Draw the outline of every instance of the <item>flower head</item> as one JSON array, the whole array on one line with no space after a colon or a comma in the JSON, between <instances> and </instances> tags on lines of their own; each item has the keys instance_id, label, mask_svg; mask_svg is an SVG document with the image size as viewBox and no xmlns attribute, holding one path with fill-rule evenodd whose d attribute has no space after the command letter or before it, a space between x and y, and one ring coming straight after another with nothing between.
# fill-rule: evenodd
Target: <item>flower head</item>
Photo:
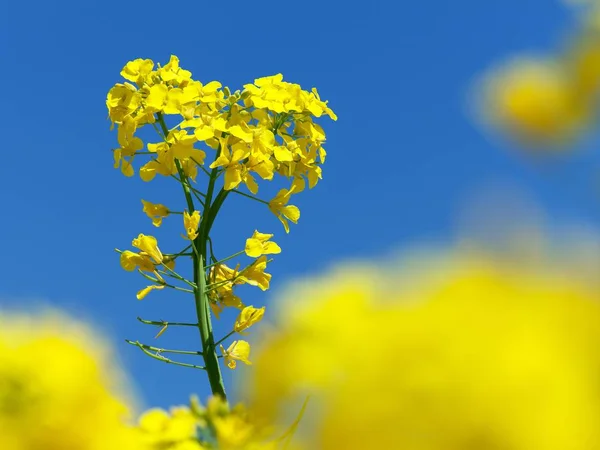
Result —
<instances>
[{"instance_id":1,"label":"flower head","mask_svg":"<svg viewBox=\"0 0 600 450\"><path fill-rule=\"evenodd\" d=\"M142 253L147 255L157 264L162 263L163 259L163 255L158 247L156 238L142 234L138 234L140 235L132 241L132 245L142 251Z\"/></svg>"},{"instance_id":2,"label":"flower head","mask_svg":"<svg viewBox=\"0 0 600 450\"><path fill-rule=\"evenodd\" d=\"M183 216L184 226L186 230L186 239L193 241L198 235L198 229L201 217L200 212L196 210L191 214L184 210Z\"/></svg>"},{"instance_id":3,"label":"flower head","mask_svg":"<svg viewBox=\"0 0 600 450\"><path fill-rule=\"evenodd\" d=\"M162 219L169 215L169 211L167 207L161 204L155 204L148 202L144 200L141 200L143 204L143 212L147 214L148 217L152 219L153 226L159 227L162 223Z\"/></svg>"},{"instance_id":4,"label":"flower head","mask_svg":"<svg viewBox=\"0 0 600 450\"><path fill-rule=\"evenodd\" d=\"M249 343L243 340L236 340L229 346L226 351L222 345L220 345L220 350L224 357L226 365L231 369L235 369L237 364L235 363L238 361L242 362L247 365L253 364L249 361L250 347Z\"/></svg>"},{"instance_id":5,"label":"flower head","mask_svg":"<svg viewBox=\"0 0 600 450\"><path fill-rule=\"evenodd\" d=\"M278 193L269 203L269 208L278 218L282 223L286 232L289 233L289 227L288 220L297 223L300 217L300 212L299 208L293 205L287 205L294 190L281 189Z\"/></svg>"},{"instance_id":6,"label":"flower head","mask_svg":"<svg viewBox=\"0 0 600 450\"><path fill-rule=\"evenodd\" d=\"M248 328L254 324L262 320L265 311L265 307L255 308L251 305L243 308L235 322L234 329L237 333L241 333Z\"/></svg>"},{"instance_id":7,"label":"flower head","mask_svg":"<svg viewBox=\"0 0 600 450\"><path fill-rule=\"evenodd\" d=\"M273 236L273 234L265 234L255 230L252 237L246 240L245 252L248 256L256 258L260 257L261 255L272 254L277 254L281 252L281 248L274 242L269 241Z\"/></svg>"}]
</instances>

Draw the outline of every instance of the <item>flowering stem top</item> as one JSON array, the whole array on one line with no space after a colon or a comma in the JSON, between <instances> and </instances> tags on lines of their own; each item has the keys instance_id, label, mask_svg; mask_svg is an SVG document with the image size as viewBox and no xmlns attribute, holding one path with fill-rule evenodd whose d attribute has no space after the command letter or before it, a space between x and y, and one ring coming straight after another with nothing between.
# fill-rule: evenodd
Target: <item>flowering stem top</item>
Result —
<instances>
[{"instance_id":1,"label":"flowering stem top","mask_svg":"<svg viewBox=\"0 0 600 450\"><path fill-rule=\"evenodd\" d=\"M257 232L248 239L244 250L220 260L216 259L210 233L219 211L231 192L249 198L267 206L289 233L289 222L298 223L300 210L289 202L292 196L316 185L322 176L321 166L325 160L325 132L313 119L326 115L336 121L336 116L314 89L309 93L296 84L284 82L281 74L257 79L234 93L215 80L206 84L192 79L192 73L181 68L177 57L173 56L166 65L155 67L154 61L139 59L128 62L120 73L128 82L117 84L110 89L106 102L111 122L118 125L118 148L114 150L115 167L128 177L135 175L134 159L148 158L138 171L143 181L152 181L159 175L175 180L181 185L185 200L183 211L143 200L143 210L159 228L164 218L174 214L182 214L185 233L181 235L190 245L175 253L162 254L155 237L140 234L131 244L140 251L121 251L121 266L128 271L137 270L153 284L137 292L140 300L152 291L170 288L194 295L197 323L173 323L161 321L142 322L162 326L157 338L171 325L190 325L199 328L202 351L168 351L172 353L203 356L204 366L176 362L161 355L167 350L129 341L161 361L206 369L212 392L226 398L219 362L221 356L232 370L238 361L249 364L249 343L235 339L227 349L220 345L222 356L217 355L217 345L236 333L241 333L262 318L265 309L245 305L234 293L235 286L246 283L267 290L272 276L265 272L268 261L266 255L280 253L280 247L269 239L274 235ZM215 342L210 313L218 315L226 306L242 310L230 334ZM256 179L273 180L276 174L290 182L270 202L256 197L259 187ZM175 270L175 261L182 258L191 258L193 277L190 281ZM149 124L159 136L158 142L144 142L135 132ZM223 263L244 254L254 260L242 269L240 263L233 269ZM206 174L207 184L198 188L197 177L200 170Z\"/></svg>"}]
</instances>

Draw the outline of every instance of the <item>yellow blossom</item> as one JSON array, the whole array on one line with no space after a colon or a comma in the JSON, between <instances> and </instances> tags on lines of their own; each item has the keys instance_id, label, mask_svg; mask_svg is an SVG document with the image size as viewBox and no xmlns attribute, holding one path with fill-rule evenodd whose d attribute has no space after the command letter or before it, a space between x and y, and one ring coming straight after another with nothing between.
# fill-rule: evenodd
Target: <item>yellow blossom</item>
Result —
<instances>
[{"instance_id":1,"label":"yellow blossom","mask_svg":"<svg viewBox=\"0 0 600 450\"><path fill-rule=\"evenodd\" d=\"M248 256L256 258L262 255L269 254L277 254L281 252L281 248L274 242L269 241L273 236L273 234L267 234L261 233L257 230L255 230L252 237L246 240L245 252Z\"/></svg>"},{"instance_id":2,"label":"yellow blossom","mask_svg":"<svg viewBox=\"0 0 600 450\"><path fill-rule=\"evenodd\" d=\"M255 308L251 305L245 307L240 313L235 323L234 328L234 332L241 333L247 329L254 324L262 320L265 311L265 307L259 308Z\"/></svg>"},{"instance_id":3,"label":"yellow blossom","mask_svg":"<svg viewBox=\"0 0 600 450\"><path fill-rule=\"evenodd\" d=\"M155 272L155 265L149 255L145 254L139 254L126 250L121 253L120 259L120 263L123 269L127 271L134 271L138 266L142 271Z\"/></svg>"},{"instance_id":4,"label":"yellow blossom","mask_svg":"<svg viewBox=\"0 0 600 450\"><path fill-rule=\"evenodd\" d=\"M586 282L572 256L548 252L552 259L532 257L527 262L470 248L468 251L382 264L369 263L343 266L317 280L302 280L290 287L285 297L277 330L270 330L255 354L255 376L246 389L253 412L270 421L309 395L312 402L326 407L310 410L301 436L306 448L446 450L452 449L587 450L600 445L600 397L596 396L600 374L600 308L597 275ZM358 408L356 394L361 393Z\"/></svg>"},{"instance_id":5,"label":"yellow blossom","mask_svg":"<svg viewBox=\"0 0 600 450\"><path fill-rule=\"evenodd\" d=\"M164 289L165 285L150 285L137 292L136 299L141 300L143 299L153 290L159 289L158 290Z\"/></svg>"},{"instance_id":6,"label":"yellow blossom","mask_svg":"<svg viewBox=\"0 0 600 450\"><path fill-rule=\"evenodd\" d=\"M248 157L250 153L248 146L242 143L231 146L231 151L226 144L222 145L220 156L208 167L212 168L225 167L224 185L224 189L231 190L237 187L242 181L242 174L244 167L241 161Z\"/></svg>"},{"instance_id":7,"label":"yellow blossom","mask_svg":"<svg viewBox=\"0 0 600 450\"><path fill-rule=\"evenodd\" d=\"M0 448L4 450L59 449L104 450L125 448L133 450L147 450L127 421L131 416L132 401L125 395L129 390L124 377L113 363L114 359L100 336L91 332L87 326L63 315L50 312L36 316L4 311L0 314L0 431Z\"/></svg>"},{"instance_id":8,"label":"yellow blossom","mask_svg":"<svg viewBox=\"0 0 600 450\"><path fill-rule=\"evenodd\" d=\"M192 241L198 236L198 229L201 219L200 212L196 210L191 215L186 211L184 211L183 216L184 226L186 230L186 238Z\"/></svg>"},{"instance_id":9,"label":"yellow blossom","mask_svg":"<svg viewBox=\"0 0 600 450\"><path fill-rule=\"evenodd\" d=\"M143 212L151 219L154 226L159 227L162 223L162 219L169 215L169 211L167 207L161 204L154 204L145 200L141 200L143 204Z\"/></svg>"},{"instance_id":10,"label":"yellow blossom","mask_svg":"<svg viewBox=\"0 0 600 450\"><path fill-rule=\"evenodd\" d=\"M200 450L203 448L196 439L198 426L198 420L194 415L192 411L187 407L180 406L173 408L168 412L158 408L154 408L147 411L140 417L138 429L141 433L142 439L153 448L157 450L164 448L189 449L196 449Z\"/></svg>"},{"instance_id":11,"label":"yellow blossom","mask_svg":"<svg viewBox=\"0 0 600 450\"><path fill-rule=\"evenodd\" d=\"M142 86L147 76L152 72L154 65L153 61L149 59L143 59L139 58L134 60L127 63L120 73L122 77L130 81L135 82L138 86Z\"/></svg>"},{"instance_id":12,"label":"yellow blossom","mask_svg":"<svg viewBox=\"0 0 600 450\"><path fill-rule=\"evenodd\" d=\"M253 364L248 360L250 351L250 347L249 343L243 340L236 340L229 346L226 351L222 345L220 345L220 350L224 357L226 365L231 369L235 369L238 361L242 362L247 365Z\"/></svg>"},{"instance_id":13,"label":"yellow blossom","mask_svg":"<svg viewBox=\"0 0 600 450\"><path fill-rule=\"evenodd\" d=\"M140 250L144 253L151 257L156 264L162 263L163 259L163 255L158 247L156 238L152 236L147 236L143 234L139 234L139 236L132 241L132 245Z\"/></svg>"},{"instance_id":14,"label":"yellow blossom","mask_svg":"<svg viewBox=\"0 0 600 450\"><path fill-rule=\"evenodd\" d=\"M137 110L141 102L141 96L135 87L127 82L123 84L117 84L112 88L110 90L107 96L106 104L109 111L109 117L113 123L121 123L125 117Z\"/></svg>"},{"instance_id":15,"label":"yellow blossom","mask_svg":"<svg viewBox=\"0 0 600 450\"><path fill-rule=\"evenodd\" d=\"M277 216L284 226L286 233L289 233L289 227L288 220L296 224L300 217L300 213L299 208L294 205L287 205L294 190L293 188L289 190L285 189L281 189L278 193L269 203L270 210Z\"/></svg>"},{"instance_id":16,"label":"yellow blossom","mask_svg":"<svg viewBox=\"0 0 600 450\"><path fill-rule=\"evenodd\" d=\"M249 266L242 271L239 277L241 281L253 286L257 286L264 291L268 289L271 277L271 274L265 273L267 266L267 256L261 256L254 262Z\"/></svg>"}]
</instances>

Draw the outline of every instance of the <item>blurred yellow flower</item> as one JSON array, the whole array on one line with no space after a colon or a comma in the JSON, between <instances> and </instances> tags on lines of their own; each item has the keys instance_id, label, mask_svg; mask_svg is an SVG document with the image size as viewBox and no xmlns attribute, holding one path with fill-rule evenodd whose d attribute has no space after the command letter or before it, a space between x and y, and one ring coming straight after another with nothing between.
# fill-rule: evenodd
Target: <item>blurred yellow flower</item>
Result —
<instances>
[{"instance_id":1,"label":"blurred yellow flower","mask_svg":"<svg viewBox=\"0 0 600 450\"><path fill-rule=\"evenodd\" d=\"M170 413L158 408L151 409L145 412L139 419L139 430L145 443L151 445L153 449L186 450L202 450L204 447L197 441L198 420L188 407L177 407L171 408Z\"/></svg>"},{"instance_id":2,"label":"blurred yellow flower","mask_svg":"<svg viewBox=\"0 0 600 450\"><path fill-rule=\"evenodd\" d=\"M66 449L89 450L140 449L144 448L133 428L126 425L125 420L130 416L128 402L121 392L126 388L97 336L93 335L81 325L65 317L54 314L37 317L16 314L1 311L0 319L0 449L5 450L61 450Z\"/></svg>"},{"instance_id":3,"label":"blurred yellow flower","mask_svg":"<svg viewBox=\"0 0 600 450\"><path fill-rule=\"evenodd\" d=\"M481 88L476 94L480 113L491 125L499 128L526 144L559 144L570 138L584 126L592 114L592 106L590 99L578 95L577 88L567 68L555 60L523 57L491 72L484 80Z\"/></svg>"},{"instance_id":4,"label":"blurred yellow flower","mask_svg":"<svg viewBox=\"0 0 600 450\"><path fill-rule=\"evenodd\" d=\"M322 279L298 282L283 299L279 328L257 343L252 382L244 386L254 412L268 421L288 417L307 394L312 398L299 432L306 448L333 449L486 450L588 450L600 447L600 285L568 277L569 258L553 255L565 267L554 270L544 262L521 264L514 260L500 260L480 252L455 253L446 259L435 257L382 267L372 264L349 266L325 275Z\"/></svg>"}]
</instances>

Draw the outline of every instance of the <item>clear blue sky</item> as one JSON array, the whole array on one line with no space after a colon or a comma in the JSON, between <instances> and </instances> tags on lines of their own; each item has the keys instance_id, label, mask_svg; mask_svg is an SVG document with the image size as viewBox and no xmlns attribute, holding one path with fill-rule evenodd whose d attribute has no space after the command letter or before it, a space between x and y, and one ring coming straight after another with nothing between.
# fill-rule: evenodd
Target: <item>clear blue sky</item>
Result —
<instances>
[{"instance_id":1,"label":"clear blue sky","mask_svg":"<svg viewBox=\"0 0 600 450\"><path fill-rule=\"evenodd\" d=\"M238 249L254 228L275 233L283 250L272 266L275 288L297 274L316 273L335 261L351 257L372 257L417 241L445 241L454 234L456 214L469 197L493 180L508 181L529 192L554 220L600 223L599 199L591 187L597 169L591 152L598 140L589 138L570 162L544 165L525 163L506 142L488 137L469 121L465 98L473 76L498 60L515 52L552 50L573 21L568 9L555 0L503 0L342 2L306 0L302 2L181 2L170 10L165 2L125 2L107 1L5 2L0 20L2 162L0 166L0 238L4 255L0 260L0 298L2 303L30 307L39 299L95 321L110 334L148 405L184 403L190 393L208 394L204 373L161 364L122 343L125 337L152 343L153 331L136 322L135 317L171 320L193 320L190 298L170 293L154 293L141 303L134 296L145 280L121 270L114 247L127 248L133 236L156 231L141 211L140 197L152 201L181 201L177 190L126 178L112 168L112 149L116 144L116 133L109 131L105 101L107 89L120 80L119 71L128 60L142 57L165 63L172 53L201 81L219 80L235 89L257 77L282 72L286 80L317 88L340 118L337 123L326 121L328 159L322 182L312 191L293 199L303 212L300 222L287 237L278 221L259 205L235 199L216 224L217 254L223 256ZM171 331L158 342L164 346L195 347L198 335ZM180 225L175 217L158 236L166 242L179 243ZM254 289L244 293L247 304L269 304L271 296Z\"/></svg>"}]
</instances>

